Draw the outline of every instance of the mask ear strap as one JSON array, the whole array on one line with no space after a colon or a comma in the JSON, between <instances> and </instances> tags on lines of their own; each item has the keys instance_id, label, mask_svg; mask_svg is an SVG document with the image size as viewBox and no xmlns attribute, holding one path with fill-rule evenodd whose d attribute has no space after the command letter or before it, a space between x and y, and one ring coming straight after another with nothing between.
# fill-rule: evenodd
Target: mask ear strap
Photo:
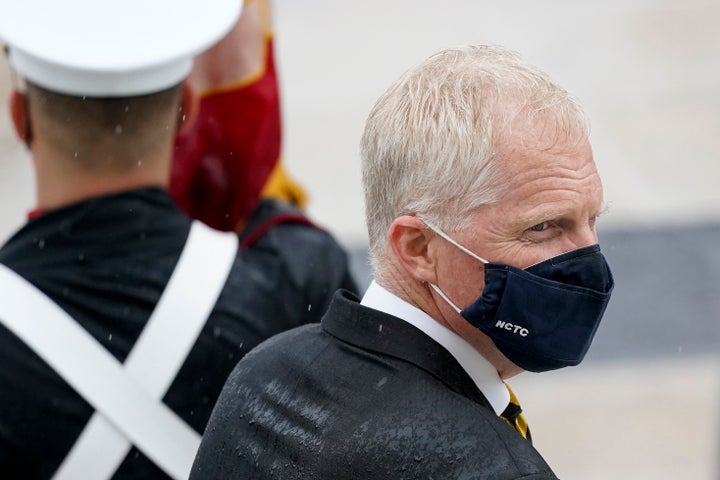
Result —
<instances>
[{"instance_id":1,"label":"mask ear strap","mask_svg":"<svg viewBox=\"0 0 720 480\"><path fill-rule=\"evenodd\" d=\"M433 290L440 296L453 308L458 312L456 313L461 313L461 309L454 304L440 289L439 287L432 283L428 283Z\"/></svg>"},{"instance_id":2,"label":"mask ear strap","mask_svg":"<svg viewBox=\"0 0 720 480\"><path fill-rule=\"evenodd\" d=\"M454 240L448 235L439 228L430 222L422 218L419 219L424 222L428 228L441 237L467 254L485 264L490 263L490 262L479 256L474 253L465 247L461 245Z\"/></svg>"}]
</instances>

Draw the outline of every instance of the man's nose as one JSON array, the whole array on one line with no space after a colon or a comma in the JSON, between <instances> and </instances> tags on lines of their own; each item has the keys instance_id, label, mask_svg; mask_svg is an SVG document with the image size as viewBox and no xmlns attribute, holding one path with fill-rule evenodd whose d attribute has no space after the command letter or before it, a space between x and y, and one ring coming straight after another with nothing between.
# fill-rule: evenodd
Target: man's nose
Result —
<instances>
[{"instance_id":1,"label":"man's nose","mask_svg":"<svg viewBox=\"0 0 720 480\"><path fill-rule=\"evenodd\" d=\"M571 247L575 249L584 247L598 243L598 237L594 226L589 225L585 225L578 228L568 236L568 241L571 242Z\"/></svg>"}]
</instances>

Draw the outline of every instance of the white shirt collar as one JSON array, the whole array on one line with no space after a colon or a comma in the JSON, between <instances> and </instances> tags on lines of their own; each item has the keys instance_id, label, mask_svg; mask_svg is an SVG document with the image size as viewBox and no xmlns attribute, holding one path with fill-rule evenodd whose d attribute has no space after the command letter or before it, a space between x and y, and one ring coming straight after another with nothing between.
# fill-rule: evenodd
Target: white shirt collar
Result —
<instances>
[{"instance_id":1,"label":"white shirt collar","mask_svg":"<svg viewBox=\"0 0 720 480\"><path fill-rule=\"evenodd\" d=\"M373 281L363 297L361 304L368 307L390 314L412 324L445 348L452 355L471 378L479 389L487 399L497 415L502 414L509 402L509 392L493 366L474 348L465 340L439 323L423 311L401 299Z\"/></svg>"}]
</instances>

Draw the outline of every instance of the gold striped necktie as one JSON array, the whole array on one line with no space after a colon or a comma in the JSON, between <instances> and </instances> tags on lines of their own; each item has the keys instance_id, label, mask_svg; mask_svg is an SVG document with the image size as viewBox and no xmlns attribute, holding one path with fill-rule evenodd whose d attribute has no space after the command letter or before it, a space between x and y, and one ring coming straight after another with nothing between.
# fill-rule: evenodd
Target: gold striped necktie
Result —
<instances>
[{"instance_id":1,"label":"gold striped necktie","mask_svg":"<svg viewBox=\"0 0 720 480\"><path fill-rule=\"evenodd\" d=\"M519 401L512 390L509 385L505 384L506 387L510 395L510 402L506 408L500 416L518 432L521 436L531 442L531 434L526 420L522 412Z\"/></svg>"}]
</instances>

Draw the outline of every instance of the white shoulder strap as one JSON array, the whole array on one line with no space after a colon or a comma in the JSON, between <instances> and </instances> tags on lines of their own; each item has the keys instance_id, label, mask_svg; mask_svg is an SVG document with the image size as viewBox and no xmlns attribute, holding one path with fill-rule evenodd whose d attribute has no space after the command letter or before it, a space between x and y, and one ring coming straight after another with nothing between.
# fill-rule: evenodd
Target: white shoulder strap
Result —
<instances>
[{"instance_id":1,"label":"white shoulder strap","mask_svg":"<svg viewBox=\"0 0 720 480\"><path fill-rule=\"evenodd\" d=\"M12 271L0 264L0 289L13 301L0 302L0 320L50 365L97 410L54 478L58 479L81 478L105 479L111 477L133 444L174 479L184 479L188 477L200 439L199 435L160 401L171 384L208 317L226 280L237 252L237 236L214 231L198 222L194 222L181 257L156 308L123 366L78 324L44 294Z\"/></svg>"}]
</instances>

